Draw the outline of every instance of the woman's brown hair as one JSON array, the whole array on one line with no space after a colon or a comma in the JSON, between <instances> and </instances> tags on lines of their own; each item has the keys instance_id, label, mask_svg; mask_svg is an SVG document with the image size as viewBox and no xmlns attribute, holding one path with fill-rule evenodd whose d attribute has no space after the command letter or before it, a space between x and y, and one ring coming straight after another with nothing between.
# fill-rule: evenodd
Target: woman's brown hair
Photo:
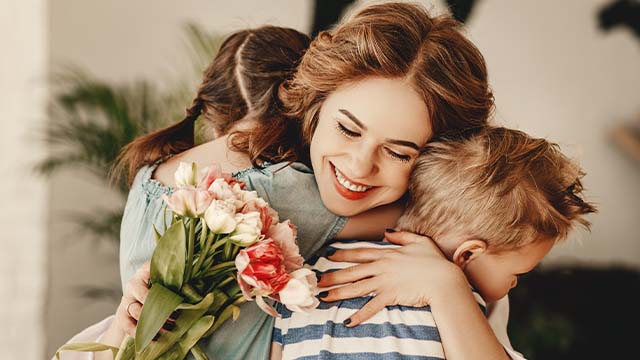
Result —
<instances>
[{"instance_id":1,"label":"woman's brown hair","mask_svg":"<svg viewBox=\"0 0 640 360\"><path fill-rule=\"evenodd\" d=\"M309 144L317 124L319 111L325 99L340 86L371 76L406 79L424 99L435 136L453 137L471 133L485 126L493 108L493 95L488 85L486 65L483 57L479 51L461 32L461 24L447 15L432 17L422 6L406 3L387 3L368 7L330 31L321 32L311 44L292 79L284 83L279 94L286 115L302 122L305 143ZM303 160L306 153L299 158Z\"/></svg>"},{"instance_id":2,"label":"woman's brown hair","mask_svg":"<svg viewBox=\"0 0 640 360\"><path fill-rule=\"evenodd\" d=\"M270 129L263 134L278 142L283 142L293 131L300 138L299 124L290 122L284 123L279 119L277 105L277 90L282 82L290 77L309 44L310 40L308 36L293 29L273 26L265 26L258 28L239 31L231 35L225 40L211 63L204 72L202 82L190 107L186 109L186 116L180 122L138 138L123 148L112 170L112 179L125 172L130 183L140 168L172 154L176 154L194 147L194 123L201 115L214 130L216 136L226 134L234 124L243 119L255 118L265 122L273 119L273 123L260 123L257 128ZM265 146L259 150L266 159L277 158L277 155L268 155L269 150L279 151L278 146Z\"/></svg>"}]
</instances>

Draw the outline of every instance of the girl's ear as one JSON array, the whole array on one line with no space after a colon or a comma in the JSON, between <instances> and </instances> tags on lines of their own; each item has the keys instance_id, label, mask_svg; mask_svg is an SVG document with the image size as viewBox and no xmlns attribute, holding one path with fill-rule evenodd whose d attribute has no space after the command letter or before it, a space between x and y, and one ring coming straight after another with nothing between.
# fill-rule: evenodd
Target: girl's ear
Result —
<instances>
[{"instance_id":1,"label":"girl's ear","mask_svg":"<svg viewBox=\"0 0 640 360\"><path fill-rule=\"evenodd\" d=\"M462 269L464 270L466 267L472 260L481 255L487 250L487 243L484 241L475 239L465 241L457 247L453 255L452 261Z\"/></svg>"}]
</instances>

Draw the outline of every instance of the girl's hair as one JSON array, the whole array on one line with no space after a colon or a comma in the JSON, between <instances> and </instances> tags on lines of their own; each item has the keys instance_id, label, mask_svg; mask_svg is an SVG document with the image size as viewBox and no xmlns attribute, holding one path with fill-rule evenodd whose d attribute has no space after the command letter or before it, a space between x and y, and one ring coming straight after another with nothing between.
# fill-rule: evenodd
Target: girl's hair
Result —
<instances>
[{"instance_id":1,"label":"girl's hair","mask_svg":"<svg viewBox=\"0 0 640 360\"><path fill-rule=\"evenodd\" d=\"M369 77L378 77L406 79L422 97L428 109L430 119L435 136L458 137L472 133L485 126L493 108L493 95L488 85L485 61L480 52L461 32L461 24L447 15L432 17L422 6L406 3L386 3L367 7L330 31L321 32L304 55L293 78L281 86L279 96L285 115L300 122L302 127L304 144L307 148L317 124L319 111L326 98L340 86ZM297 160L308 162L308 152L306 148L298 156Z\"/></svg>"},{"instance_id":2,"label":"girl's hair","mask_svg":"<svg viewBox=\"0 0 640 360\"><path fill-rule=\"evenodd\" d=\"M179 153L194 146L194 123L201 115L214 130L217 136L226 134L234 124L240 120L252 118L259 119L258 129L262 129L265 137L255 141L239 136L234 142L238 146L262 155L261 159L278 159L279 146L264 145L264 140L271 139L280 142L291 141L287 138L294 132L294 138L300 138L299 124L289 121L283 121L279 116L277 91L283 80L288 80L311 41L308 36L293 29L273 26L264 26L259 28L242 30L232 34L224 41L212 62L204 72L202 82L190 107L186 109L186 117L178 123L137 138L123 148L112 170L112 179L117 177L125 171L131 184L138 169L169 155Z\"/></svg>"}]
</instances>

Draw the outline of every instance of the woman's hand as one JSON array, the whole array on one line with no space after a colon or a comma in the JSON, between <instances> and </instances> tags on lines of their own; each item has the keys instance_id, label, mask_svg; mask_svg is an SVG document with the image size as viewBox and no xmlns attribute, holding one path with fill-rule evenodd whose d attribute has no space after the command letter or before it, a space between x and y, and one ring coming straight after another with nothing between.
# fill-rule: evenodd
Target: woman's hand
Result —
<instances>
[{"instance_id":1,"label":"woman's hand","mask_svg":"<svg viewBox=\"0 0 640 360\"><path fill-rule=\"evenodd\" d=\"M123 294L121 301L116 311L115 321L124 333L133 337L135 334L137 322L141 313L143 305L149 291L148 286L150 279L150 262L145 262L128 282Z\"/></svg>"},{"instance_id":2,"label":"woman's hand","mask_svg":"<svg viewBox=\"0 0 640 360\"><path fill-rule=\"evenodd\" d=\"M461 270L454 263L449 262L430 238L407 232L388 232L384 234L388 241L402 246L398 248L384 249L359 249L339 250L329 257L332 261L361 263L352 267L323 275L318 285L323 288L348 283L352 284L331 290L322 299L326 301L333 301L364 296L373 293L377 295L344 323L350 327L356 326L374 315L388 305L421 306L431 305L439 299L446 298L449 289L459 289L463 287L470 293L470 288Z\"/></svg>"}]
</instances>

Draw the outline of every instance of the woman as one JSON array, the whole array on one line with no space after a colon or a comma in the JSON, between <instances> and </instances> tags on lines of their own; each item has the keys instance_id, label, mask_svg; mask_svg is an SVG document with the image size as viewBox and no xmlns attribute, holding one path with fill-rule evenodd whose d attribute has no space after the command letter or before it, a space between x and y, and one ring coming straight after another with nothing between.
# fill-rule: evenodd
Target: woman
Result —
<instances>
[{"instance_id":1,"label":"woman","mask_svg":"<svg viewBox=\"0 0 640 360\"><path fill-rule=\"evenodd\" d=\"M264 160L281 161L297 160L313 166L321 200L330 211L338 216L329 221L340 237L379 238L383 229L394 223L402 206L398 201L405 192L410 169L419 149L434 135L460 136L485 124L493 104L487 84L484 60L475 47L459 33L459 24L447 17L431 18L421 7L408 4L385 4L368 7L330 33L323 33L311 44L293 77L280 87L276 104L281 106L285 117L261 118L257 126L232 135L229 149L225 137L183 152L161 164L157 169L142 167L147 178L144 182L158 189L169 189L159 184L172 185L172 175L179 161L194 161L201 165L220 163L226 171L235 171ZM448 358L481 356L498 359L507 355L478 309L468 309L469 287L424 239L408 234L396 234L394 241L408 245L396 252L395 262L373 262L350 272L360 278L366 273L370 280L358 282L331 295L335 297L356 295L375 282L380 298L405 305L417 305L425 302L443 304L433 311L449 318L453 314L467 314L464 320L451 321L454 326L440 330ZM222 358L243 358L266 357L264 344L270 342L269 322L257 321L259 314L245 313L240 318L257 324L249 334L239 325L229 322L217 332L208 347ZM144 296L143 273L130 282L108 337L131 325L138 314ZM406 276L407 272L424 274L426 280L431 273L450 280L437 289L426 289ZM123 278L125 282L144 257L125 252ZM394 279L392 286L378 275L384 267L397 268L399 263L405 276ZM154 158L130 162L132 171L165 155L159 151ZM368 259L353 253L348 260L375 261L375 254L367 253ZM269 127L277 134L289 134L272 140L260 127ZM269 197L272 206L282 213L275 197ZM147 240L129 236L136 245ZM303 222L294 215L289 217L299 226ZM331 236L330 231L316 238L322 240ZM291 137L301 127L303 136ZM346 216L350 217L343 229L341 225ZM306 235L301 226L300 237ZM507 327L504 320L499 328Z\"/></svg>"}]
</instances>

